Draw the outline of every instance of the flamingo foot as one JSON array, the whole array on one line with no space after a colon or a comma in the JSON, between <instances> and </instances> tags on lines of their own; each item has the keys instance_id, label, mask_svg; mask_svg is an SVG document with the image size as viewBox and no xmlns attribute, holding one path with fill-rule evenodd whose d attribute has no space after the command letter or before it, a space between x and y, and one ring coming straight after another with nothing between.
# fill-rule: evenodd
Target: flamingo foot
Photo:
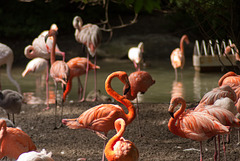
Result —
<instances>
[{"instance_id":1,"label":"flamingo foot","mask_svg":"<svg viewBox=\"0 0 240 161\"><path fill-rule=\"evenodd\" d=\"M54 129L55 130L60 128L64 126L62 125L64 124L60 123L59 126L55 126Z\"/></svg>"},{"instance_id":2,"label":"flamingo foot","mask_svg":"<svg viewBox=\"0 0 240 161\"><path fill-rule=\"evenodd\" d=\"M84 102L85 100L85 98L82 98L82 99L77 102Z\"/></svg>"}]
</instances>

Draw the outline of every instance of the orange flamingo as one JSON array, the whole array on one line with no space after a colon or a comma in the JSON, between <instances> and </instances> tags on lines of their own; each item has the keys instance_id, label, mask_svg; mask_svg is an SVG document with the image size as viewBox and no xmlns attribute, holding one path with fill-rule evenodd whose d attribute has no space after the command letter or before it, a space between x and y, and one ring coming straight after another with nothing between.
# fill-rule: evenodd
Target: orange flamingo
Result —
<instances>
[{"instance_id":1,"label":"orange flamingo","mask_svg":"<svg viewBox=\"0 0 240 161\"><path fill-rule=\"evenodd\" d=\"M220 86L225 85L230 85L228 86L232 87L240 85L240 76L238 75L234 72L230 71L231 72L228 72L221 77L218 82L219 87Z\"/></svg>"},{"instance_id":2,"label":"orange flamingo","mask_svg":"<svg viewBox=\"0 0 240 161\"><path fill-rule=\"evenodd\" d=\"M10 159L17 159L22 153L34 150L36 150L36 147L29 136L24 132L21 130L17 128L11 128L6 126L6 121L1 119L0 122L0 130L1 128L0 135L0 148L1 146L0 154L0 158L7 157Z\"/></svg>"},{"instance_id":3,"label":"orange flamingo","mask_svg":"<svg viewBox=\"0 0 240 161\"><path fill-rule=\"evenodd\" d=\"M75 77L79 78L78 79L78 90L79 100L80 100L82 92L82 85L80 80L80 76L86 73L87 69L87 62L89 65L89 69L87 70L96 69L100 69L100 67L93 64L85 58L80 57L76 57L71 59L67 62L67 64L70 70L70 73L66 88L66 89L63 94L63 102L65 101L66 97L71 90L72 86L72 79Z\"/></svg>"},{"instance_id":4,"label":"orange flamingo","mask_svg":"<svg viewBox=\"0 0 240 161\"><path fill-rule=\"evenodd\" d=\"M12 114L13 122L15 124L14 114L19 114L21 110L23 100L23 96L19 93L17 91L9 90L11 89L6 89L2 91L0 91L0 105L6 112L8 116L8 119L10 119L10 115L8 114Z\"/></svg>"},{"instance_id":5,"label":"orange flamingo","mask_svg":"<svg viewBox=\"0 0 240 161\"><path fill-rule=\"evenodd\" d=\"M83 26L83 22L80 16L75 16L73 20L73 26L75 29L75 37L76 41L86 46L88 50L87 57L88 62L89 60L89 54L93 57L95 57L94 62L95 67L96 65L97 58L96 51L97 47L100 45L102 36L100 28L96 25L92 24L87 24ZM83 92L83 96L81 100L81 101L85 101L85 95L87 82L89 65L88 63L87 66L88 64L86 72L85 81ZM97 99L97 83L96 69L94 69L95 88L95 97L94 101L98 100Z\"/></svg>"},{"instance_id":6,"label":"orange flamingo","mask_svg":"<svg viewBox=\"0 0 240 161\"><path fill-rule=\"evenodd\" d=\"M214 117L206 113L191 111L189 110L185 112L186 107L186 103L184 99L180 97L173 97L170 102L170 105L168 111L172 117L170 119L168 123L168 127L170 131L174 134L179 136L183 138L187 138L201 142L200 143L200 160L202 161L202 142L219 134L225 134L229 133L229 127L223 125ZM181 104L181 107L174 114L174 108L179 104Z\"/></svg>"},{"instance_id":7,"label":"orange flamingo","mask_svg":"<svg viewBox=\"0 0 240 161\"><path fill-rule=\"evenodd\" d=\"M128 87L125 92L126 93L129 91L130 87L128 79L128 74L127 76L126 72L120 71L116 71L118 72L114 72L108 76L105 82L105 86L106 92L116 100L126 106L128 110L128 111L127 115L122 108L118 105L110 104L103 104L93 107L81 114L78 118L70 119L64 119L63 118L62 123L72 129L79 129L83 128L92 130L94 131L101 136L99 132L102 132L107 136L108 131L114 129L114 124L115 120L119 118L123 118L125 120L126 124L127 125L131 123L134 119L135 117L135 108L129 100L112 89L111 84L112 79L116 77L125 84L128 84ZM103 155L103 159L104 161L104 157Z\"/></svg>"},{"instance_id":8,"label":"orange flamingo","mask_svg":"<svg viewBox=\"0 0 240 161\"><path fill-rule=\"evenodd\" d=\"M143 55L144 50L144 46L143 42L140 42L138 45L138 47L133 47L129 49L128 54L129 59L132 61L136 70L136 71L140 71L140 64L143 58L142 53Z\"/></svg>"},{"instance_id":9,"label":"orange flamingo","mask_svg":"<svg viewBox=\"0 0 240 161\"><path fill-rule=\"evenodd\" d=\"M21 89L17 81L14 79L13 78L11 73L13 61L14 60L14 56L13 52L11 48L4 44L0 43L0 66L6 64L6 71L9 79L16 87L19 93L21 93ZM1 82L0 84L0 90L1 88Z\"/></svg>"},{"instance_id":10,"label":"orange flamingo","mask_svg":"<svg viewBox=\"0 0 240 161\"><path fill-rule=\"evenodd\" d=\"M183 45L184 41L188 44L189 44L189 40L187 35L183 35L181 38L180 43L180 48L177 48L173 50L170 56L171 62L172 65L175 71L175 79L177 79L177 68L180 68L182 72L182 68L183 69L185 62L184 47Z\"/></svg>"},{"instance_id":11,"label":"orange flamingo","mask_svg":"<svg viewBox=\"0 0 240 161\"><path fill-rule=\"evenodd\" d=\"M29 59L33 59L39 57L48 60L50 59L50 53L53 47L53 37L51 37L51 36L46 39L45 38L49 31L45 30L47 31L43 31L38 37L33 40L32 45L27 45L29 46L25 47L24 52L25 56ZM49 109L49 82L48 84L49 78L49 65L47 62L46 84L46 101L47 105L46 109ZM63 57L63 62L65 59L65 52L61 52L56 43L55 47L55 51L56 55L59 55Z\"/></svg>"},{"instance_id":12,"label":"orange flamingo","mask_svg":"<svg viewBox=\"0 0 240 161\"><path fill-rule=\"evenodd\" d=\"M138 150L132 141L126 140L122 137L124 133L126 128L126 124L124 120L121 118L120 118L116 120L114 124L117 132L108 142L106 145L105 150L105 155L108 161L137 161L139 157L139 153Z\"/></svg>"},{"instance_id":13,"label":"orange flamingo","mask_svg":"<svg viewBox=\"0 0 240 161\"><path fill-rule=\"evenodd\" d=\"M70 71L68 65L63 61L57 60L59 61L55 61L55 50L57 34L58 29L56 24L52 24L50 29L48 35L46 35L46 39L49 36L53 36L53 45L51 53L51 63L50 74L54 81L55 85L55 96L56 94L55 101L55 128L59 128L56 125L57 106L57 87L59 82L65 85L66 85L68 80ZM63 110L63 102L62 100L61 118L62 120ZM59 127L62 125L61 123Z\"/></svg>"},{"instance_id":14,"label":"orange flamingo","mask_svg":"<svg viewBox=\"0 0 240 161\"><path fill-rule=\"evenodd\" d=\"M131 73L128 78L129 79L130 87L130 92L126 93L126 98L130 100L134 100L136 97L137 105L137 117L139 128L139 133L141 137L140 126L139 117L139 113L138 100L137 95L139 92L143 94L148 90L148 88L154 84L155 84L155 80L153 80L151 75L148 72L144 71L137 71L132 73ZM126 84L123 89L124 92L128 87Z\"/></svg>"}]
</instances>

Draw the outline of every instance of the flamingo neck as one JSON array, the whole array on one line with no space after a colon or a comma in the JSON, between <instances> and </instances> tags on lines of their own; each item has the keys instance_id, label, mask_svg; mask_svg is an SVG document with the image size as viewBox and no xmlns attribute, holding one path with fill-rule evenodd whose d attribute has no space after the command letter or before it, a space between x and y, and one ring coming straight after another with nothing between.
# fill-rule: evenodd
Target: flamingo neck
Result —
<instances>
[{"instance_id":1,"label":"flamingo neck","mask_svg":"<svg viewBox=\"0 0 240 161\"><path fill-rule=\"evenodd\" d=\"M179 120L178 120L180 115L185 111L186 107L186 102L184 100L180 100L179 103L180 104L181 104L180 110L179 108L174 114L174 118L171 117L168 124L169 129L173 134L184 137L185 136L180 129L180 127Z\"/></svg>"},{"instance_id":2,"label":"flamingo neck","mask_svg":"<svg viewBox=\"0 0 240 161\"><path fill-rule=\"evenodd\" d=\"M105 149L105 153L107 158L112 157L114 157L114 146L120 139L123 135L125 131L126 127L124 120L117 120L117 125L115 120L115 128L117 132L117 134L116 134L110 139L106 145Z\"/></svg>"},{"instance_id":3,"label":"flamingo neck","mask_svg":"<svg viewBox=\"0 0 240 161\"><path fill-rule=\"evenodd\" d=\"M70 76L68 81L67 82L66 90L64 92L62 97L63 101L64 103L65 101L67 96L71 90L72 86L72 81L73 77L71 76Z\"/></svg>"},{"instance_id":4,"label":"flamingo neck","mask_svg":"<svg viewBox=\"0 0 240 161\"><path fill-rule=\"evenodd\" d=\"M2 120L0 126L0 145L1 145L5 135L6 135L7 131L6 132L7 128L6 123L4 120Z\"/></svg>"},{"instance_id":5,"label":"flamingo neck","mask_svg":"<svg viewBox=\"0 0 240 161\"><path fill-rule=\"evenodd\" d=\"M105 88L106 92L116 100L124 105L128 110L128 114L126 114L126 119L127 117L126 124L132 123L131 122L134 120L135 116L135 108L129 100L123 96L122 96L115 91L113 89L111 86L111 82L113 78L118 77L118 74L113 73L112 75L107 78L105 84Z\"/></svg>"},{"instance_id":6,"label":"flamingo neck","mask_svg":"<svg viewBox=\"0 0 240 161\"><path fill-rule=\"evenodd\" d=\"M180 41L180 50L183 55L184 53L184 42L187 37L185 35L183 36L182 37Z\"/></svg>"},{"instance_id":7,"label":"flamingo neck","mask_svg":"<svg viewBox=\"0 0 240 161\"><path fill-rule=\"evenodd\" d=\"M224 79L230 76L237 76L237 74L231 71L225 74L219 79L218 84L220 86L224 85L223 84Z\"/></svg>"},{"instance_id":8,"label":"flamingo neck","mask_svg":"<svg viewBox=\"0 0 240 161\"><path fill-rule=\"evenodd\" d=\"M53 42L52 47L50 61L51 59L51 65L54 63L56 58L55 57L55 52L56 44L56 40L57 38L55 34L53 37Z\"/></svg>"}]
</instances>

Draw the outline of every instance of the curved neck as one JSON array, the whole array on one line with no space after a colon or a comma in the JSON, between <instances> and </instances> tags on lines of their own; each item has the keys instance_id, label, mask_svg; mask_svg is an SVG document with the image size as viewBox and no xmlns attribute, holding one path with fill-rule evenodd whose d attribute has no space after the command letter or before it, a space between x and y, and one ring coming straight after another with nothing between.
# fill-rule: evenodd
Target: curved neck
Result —
<instances>
[{"instance_id":1,"label":"curved neck","mask_svg":"<svg viewBox=\"0 0 240 161\"><path fill-rule=\"evenodd\" d=\"M56 40L57 38L55 34L53 36L53 45L52 43L53 46L52 47L50 61L51 59L51 66L55 61L55 52L56 44Z\"/></svg>"},{"instance_id":2,"label":"curved neck","mask_svg":"<svg viewBox=\"0 0 240 161\"><path fill-rule=\"evenodd\" d=\"M123 135L125 131L126 127L126 125L123 119L119 119L115 121L115 128L117 132L117 134L116 134L110 139L106 145L105 150L106 156L108 156L107 158L114 155L114 146L116 143L116 142L120 140L120 139Z\"/></svg>"},{"instance_id":3,"label":"curved neck","mask_svg":"<svg viewBox=\"0 0 240 161\"><path fill-rule=\"evenodd\" d=\"M28 59L32 59L35 58L34 55L34 47L31 45L27 45L29 46L25 47L24 54Z\"/></svg>"},{"instance_id":4,"label":"curved neck","mask_svg":"<svg viewBox=\"0 0 240 161\"><path fill-rule=\"evenodd\" d=\"M237 74L231 71L225 74L219 79L218 84L220 86L221 86L225 78L229 77L230 76L237 76Z\"/></svg>"},{"instance_id":5,"label":"curved neck","mask_svg":"<svg viewBox=\"0 0 240 161\"><path fill-rule=\"evenodd\" d=\"M129 100L123 96L122 96L112 89L111 84L112 79L116 77L120 78L118 77L120 76L116 73L114 73L110 75L106 80L105 84L105 88L106 92L116 100L121 103L126 107L127 107L128 111L128 114L126 114L126 119L127 117L126 124L132 123L131 122L134 120L135 116L135 108Z\"/></svg>"},{"instance_id":6,"label":"curved neck","mask_svg":"<svg viewBox=\"0 0 240 161\"><path fill-rule=\"evenodd\" d=\"M68 81L67 84L66 89L63 94L63 96L62 97L64 103L65 101L67 96L71 90L72 86L72 81L73 77L71 76L70 76Z\"/></svg>"},{"instance_id":7,"label":"curved neck","mask_svg":"<svg viewBox=\"0 0 240 161\"><path fill-rule=\"evenodd\" d=\"M18 84L16 80L13 79L11 72L13 60L9 61L7 64L6 71L9 79L16 87L19 93L21 93L21 89L19 84Z\"/></svg>"},{"instance_id":8,"label":"curved neck","mask_svg":"<svg viewBox=\"0 0 240 161\"><path fill-rule=\"evenodd\" d=\"M180 115L184 112L186 107L186 103L185 101L181 99L182 100L179 100L178 104L181 104L180 110L179 108L174 114L174 119L172 116L170 119L168 125L169 130L173 133L180 136L184 137L184 132L183 134L179 127L180 126L178 122L176 124L176 122L179 118Z\"/></svg>"},{"instance_id":9,"label":"curved neck","mask_svg":"<svg viewBox=\"0 0 240 161\"><path fill-rule=\"evenodd\" d=\"M187 36L186 35L182 36L182 37L180 41L180 49L182 54L184 54L184 44L183 46L184 42L185 40L186 42Z\"/></svg>"},{"instance_id":10,"label":"curved neck","mask_svg":"<svg viewBox=\"0 0 240 161\"><path fill-rule=\"evenodd\" d=\"M6 129L6 126L7 128L5 120L2 120L0 124L0 146L2 143L3 139L7 132Z\"/></svg>"}]
</instances>

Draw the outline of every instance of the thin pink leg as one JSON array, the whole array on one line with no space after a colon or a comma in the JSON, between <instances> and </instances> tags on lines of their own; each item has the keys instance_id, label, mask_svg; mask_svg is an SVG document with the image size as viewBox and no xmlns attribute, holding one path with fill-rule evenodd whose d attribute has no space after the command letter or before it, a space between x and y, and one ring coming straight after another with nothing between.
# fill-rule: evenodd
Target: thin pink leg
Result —
<instances>
[{"instance_id":1,"label":"thin pink leg","mask_svg":"<svg viewBox=\"0 0 240 161\"><path fill-rule=\"evenodd\" d=\"M89 53L87 53L87 66L85 78L85 82L83 92L83 96L81 100L78 102L82 102L85 101L85 96L87 84L88 75L89 67L89 62L88 64L89 58Z\"/></svg>"},{"instance_id":2,"label":"thin pink leg","mask_svg":"<svg viewBox=\"0 0 240 161\"><path fill-rule=\"evenodd\" d=\"M97 72L95 67L94 72L94 80L95 82L94 86L95 84L95 90L94 88L95 92L95 98L91 101L97 101ZM97 55L95 55L94 65L96 66L97 59Z\"/></svg>"},{"instance_id":3,"label":"thin pink leg","mask_svg":"<svg viewBox=\"0 0 240 161\"><path fill-rule=\"evenodd\" d=\"M226 161L226 148L224 138L224 136L222 136L223 147L224 155L224 160Z\"/></svg>"},{"instance_id":4,"label":"thin pink leg","mask_svg":"<svg viewBox=\"0 0 240 161\"><path fill-rule=\"evenodd\" d=\"M83 90L81 82L80 77L76 77L78 78L78 91L79 101L81 99Z\"/></svg>"},{"instance_id":5,"label":"thin pink leg","mask_svg":"<svg viewBox=\"0 0 240 161\"><path fill-rule=\"evenodd\" d=\"M203 161L202 150L202 141L200 141L200 161Z\"/></svg>"},{"instance_id":6,"label":"thin pink leg","mask_svg":"<svg viewBox=\"0 0 240 161\"><path fill-rule=\"evenodd\" d=\"M46 99L47 107L43 110L48 110L49 108L49 64L47 61L47 67L46 80Z\"/></svg>"}]
</instances>

